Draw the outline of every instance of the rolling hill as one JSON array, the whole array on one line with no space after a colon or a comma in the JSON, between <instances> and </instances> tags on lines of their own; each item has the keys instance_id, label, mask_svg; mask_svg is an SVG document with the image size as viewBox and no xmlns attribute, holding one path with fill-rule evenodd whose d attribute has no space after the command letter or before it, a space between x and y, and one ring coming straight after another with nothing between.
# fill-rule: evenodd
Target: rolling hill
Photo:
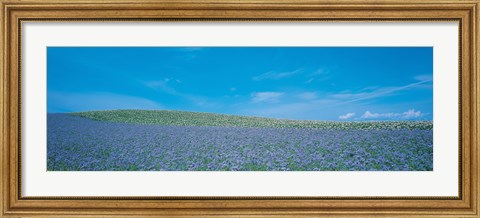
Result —
<instances>
[{"instance_id":1,"label":"rolling hill","mask_svg":"<svg viewBox=\"0 0 480 218\"><path fill-rule=\"evenodd\" d=\"M267 118L262 117L242 116L220 114L197 112L178 111L168 110L104 110L102 111L93 111L69 113L69 114L88 118L99 121L115 122L136 124L151 125L184 126L221 126L250 127L261 128L265 127L282 128L303 128L326 129L432 129L433 125L432 121L353 121L353 122L339 121L294 120Z\"/></svg>"}]
</instances>

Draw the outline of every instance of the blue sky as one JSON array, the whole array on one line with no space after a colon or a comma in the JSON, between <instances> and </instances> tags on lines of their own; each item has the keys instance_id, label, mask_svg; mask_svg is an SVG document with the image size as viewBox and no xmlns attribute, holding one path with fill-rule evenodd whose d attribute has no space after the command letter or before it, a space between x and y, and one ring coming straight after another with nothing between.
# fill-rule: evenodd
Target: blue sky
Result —
<instances>
[{"instance_id":1,"label":"blue sky","mask_svg":"<svg viewBox=\"0 0 480 218\"><path fill-rule=\"evenodd\" d=\"M190 111L294 119L319 120L432 120L433 105L433 47L428 47L47 47L47 109L49 113L120 109L149 109Z\"/></svg>"}]
</instances>

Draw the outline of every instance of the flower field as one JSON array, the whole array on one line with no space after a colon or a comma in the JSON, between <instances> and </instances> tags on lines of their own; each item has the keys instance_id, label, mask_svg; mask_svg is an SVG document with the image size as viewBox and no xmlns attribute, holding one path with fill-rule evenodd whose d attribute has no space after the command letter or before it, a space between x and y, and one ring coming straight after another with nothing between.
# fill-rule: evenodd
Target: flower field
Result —
<instances>
[{"instance_id":1,"label":"flower field","mask_svg":"<svg viewBox=\"0 0 480 218\"><path fill-rule=\"evenodd\" d=\"M120 110L118 111L101 111L65 114L48 114L47 121L48 142L47 147L48 156L47 167L49 171L429 171L433 170L433 142L432 121L339 122L319 121L301 121L174 111L152 111Z\"/></svg>"}]
</instances>

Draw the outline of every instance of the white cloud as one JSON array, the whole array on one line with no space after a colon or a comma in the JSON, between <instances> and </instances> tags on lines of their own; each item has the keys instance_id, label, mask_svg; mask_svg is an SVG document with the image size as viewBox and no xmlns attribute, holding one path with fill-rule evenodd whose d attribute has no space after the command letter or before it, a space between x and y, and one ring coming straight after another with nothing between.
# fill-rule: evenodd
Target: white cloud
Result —
<instances>
[{"instance_id":1,"label":"white cloud","mask_svg":"<svg viewBox=\"0 0 480 218\"><path fill-rule=\"evenodd\" d=\"M393 118L399 116L399 114L397 113L371 113L370 111L366 111L361 117L362 118L367 118L365 119L374 118Z\"/></svg>"},{"instance_id":2,"label":"white cloud","mask_svg":"<svg viewBox=\"0 0 480 218\"><path fill-rule=\"evenodd\" d=\"M277 80L285 78L287 78L302 71L301 69L297 69L297 70L286 72L275 72L271 71L266 73L261 74L252 78L254 81L271 80Z\"/></svg>"},{"instance_id":3,"label":"white cloud","mask_svg":"<svg viewBox=\"0 0 480 218\"><path fill-rule=\"evenodd\" d=\"M355 113L347 113L347 114L339 116L339 119L348 119L353 117L354 115L355 117Z\"/></svg>"},{"instance_id":4,"label":"white cloud","mask_svg":"<svg viewBox=\"0 0 480 218\"><path fill-rule=\"evenodd\" d=\"M413 118L417 118L421 116L422 116L422 115L421 111L416 111L413 109L411 109L403 113L403 117L407 119Z\"/></svg>"},{"instance_id":5,"label":"white cloud","mask_svg":"<svg viewBox=\"0 0 480 218\"><path fill-rule=\"evenodd\" d=\"M285 93L277 92L254 92L256 93L252 93L252 102L255 103L264 102L271 103L278 102L278 98L282 96Z\"/></svg>"},{"instance_id":6,"label":"white cloud","mask_svg":"<svg viewBox=\"0 0 480 218\"><path fill-rule=\"evenodd\" d=\"M238 89L235 87L231 87L230 90L232 92L236 91Z\"/></svg>"},{"instance_id":7,"label":"white cloud","mask_svg":"<svg viewBox=\"0 0 480 218\"><path fill-rule=\"evenodd\" d=\"M421 111L416 111L413 109L411 109L407 111L402 113L373 113L369 111L366 111L361 117L361 118L368 119L389 119L394 118L403 119L407 119L418 118L426 114L421 113Z\"/></svg>"},{"instance_id":8,"label":"white cloud","mask_svg":"<svg viewBox=\"0 0 480 218\"><path fill-rule=\"evenodd\" d=\"M361 117L362 118L376 118L380 117L380 114L378 113L371 113L370 111L366 111Z\"/></svg>"}]
</instances>

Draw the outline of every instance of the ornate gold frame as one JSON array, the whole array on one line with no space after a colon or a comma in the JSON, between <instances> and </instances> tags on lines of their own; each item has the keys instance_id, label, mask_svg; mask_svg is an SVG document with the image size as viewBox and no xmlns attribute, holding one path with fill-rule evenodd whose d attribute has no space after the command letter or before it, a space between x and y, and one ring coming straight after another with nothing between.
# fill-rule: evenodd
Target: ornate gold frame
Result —
<instances>
[{"instance_id":1,"label":"ornate gold frame","mask_svg":"<svg viewBox=\"0 0 480 218\"><path fill-rule=\"evenodd\" d=\"M252 217L277 216L282 217L312 216L355 217L385 216L444 217L479 217L478 189L479 185L479 169L478 165L479 151L478 116L480 112L478 58L479 1L431 0L427 1L413 0L381 0L377 1L363 0L340 0L336 1L322 0L251 0L240 1L234 0L205 1L185 0L172 1L166 0L71 0L0 0L2 23L1 83L2 93L0 100L2 143L0 161L2 165L0 176L2 191L1 210L0 217L74 217L165 216L235 217L239 216ZM460 25L460 107L460 174L459 197L317 197L122 197L22 197L20 190L21 185L20 158L20 115L21 35L21 22L36 21L150 21L159 20L182 21L222 20L317 21L405 21L410 22L443 20L458 21Z\"/></svg>"}]
</instances>

